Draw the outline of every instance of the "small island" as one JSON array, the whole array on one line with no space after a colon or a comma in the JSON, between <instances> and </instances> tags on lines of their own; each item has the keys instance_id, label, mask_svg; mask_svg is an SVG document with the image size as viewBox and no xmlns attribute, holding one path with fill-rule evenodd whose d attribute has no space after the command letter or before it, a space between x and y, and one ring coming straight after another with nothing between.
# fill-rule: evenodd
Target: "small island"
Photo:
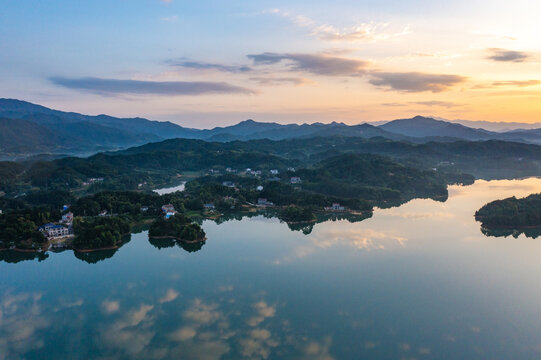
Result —
<instances>
[{"instance_id":1,"label":"small island","mask_svg":"<svg viewBox=\"0 0 541 360\"><path fill-rule=\"evenodd\" d=\"M192 222L185 216L177 213L168 218L160 217L153 222L149 230L149 238L158 239L174 239L178 241L190 243L201 242L206 240L206 234L199 224Z\"/></svg>"},{"instance_id":2,"label":"small island","mask_svg":"<svg viewBox=\"0 0 541 360\"><path fill-rule=\"evenodd\" d=\"M482 223L482 227L486 229L524 229L541 228L541 194L533 194L527 197L519 199L512 197L506 199L493 201L485 205L475 213L475 219Z\"/></svg>"}]
</instances>

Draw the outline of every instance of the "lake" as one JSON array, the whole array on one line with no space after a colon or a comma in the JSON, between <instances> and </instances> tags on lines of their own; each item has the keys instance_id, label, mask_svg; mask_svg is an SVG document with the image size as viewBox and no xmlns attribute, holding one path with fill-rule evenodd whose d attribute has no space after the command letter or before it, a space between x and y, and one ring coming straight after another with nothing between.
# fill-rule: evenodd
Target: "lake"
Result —
<instances>
[{"instance_id":1,"label":"lake","mask_svg":"<svg viewBox=\"0 0 541 360\"><path fill-rule=\"evenodd\" d=\"M316 224L310 234L290 230L285 223L260 216L225 222L219 225L211 221L202 222L208 238L203 247L180 247L164 241L149 242L147 232L132 234L131 241L115 252L96 257L89 263L76 258L72 251L51 254L42 261L0 262L0 359L235 359L244 358L267 359L539 359L541 355L541 240L524 237L485 237L473 217L475 211L489 201L514 195L520 197L541 191L541 179L479 181L468 187L451 186L447 202L417 199L395 208L376 209L372 217L361 222L333 221Z\"/></svg>"},{"instance_id":2,"label":"lake","mask_svg":"<svg viewBox=\"0 0 541 360\"><path fill-rule=\"evenodd\" d=\"M182 182L182 183L176 186L164 188L153 190L155 192L160 195L163 195L176 192L179 191L184 191L186 182Z\"/></svg>"}]
</instances>

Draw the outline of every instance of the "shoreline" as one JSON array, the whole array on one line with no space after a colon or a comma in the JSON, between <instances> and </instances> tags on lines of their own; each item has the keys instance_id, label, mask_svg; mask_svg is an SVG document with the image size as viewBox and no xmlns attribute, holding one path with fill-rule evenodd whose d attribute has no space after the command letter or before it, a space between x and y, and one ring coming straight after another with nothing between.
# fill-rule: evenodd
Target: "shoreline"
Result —
<instances>
[{"instance_id":1,"label":"shoreline","mask_svg":"<svg viewBox=\"0 0 541 360\"><path fill-rule=\"evenodd\" d=\"M541 225L531 226L485 226L481 223L481 228L487 230L520 230L537 229L541 230Z\"/></svg>"},{"instance_id":2,"label":"shoreline","mask_svg":"<svg viewBox=\"0 0 541 360\"><path fill-rule=\"evenodd\" d=\"M197 243L204 242L209 238L205 237L201 238L202 239L191 240L187 240L179 238L172 236L148 236L149 240L152 239L173 239L182 242L190 244L191 243Z\"/></svg>"},{"instance_id":3,"label":"shoreline","mask_svg":"<svg viewBox=\"0 0 541 360\"><path fill-rule=\"evenodd\" d=\"M289 221L281 220L288 224L293 224L291 225L298 224L306 224L317 223L317 218L315 219L303 221Z\"/></svg>"},{"instance_id":4,"label":"shoreline","mask_svg":"<svg viewBox=\"0 0 541 360\"><path fill-rule=\"evenodd\" d=\"M72 249L74 252L87 253L98 251L111 250L118 249L121 247L119 246L114 246L112 247L108 247L92 249L78 249L74 248Z\"/></svg>"},{"instance_id":5,"label":"shoreline","mask_svg":"<svg viewBox=\"0 0 541 360\"><path fill-rule=\"evenodd\" d=\"M39 249L27 249L15 248L11 248L13 249L8 249L6 250L11 250L19 252L34 253L44 253L48 251L49 250Z\"/></svg>"}]
</instances>

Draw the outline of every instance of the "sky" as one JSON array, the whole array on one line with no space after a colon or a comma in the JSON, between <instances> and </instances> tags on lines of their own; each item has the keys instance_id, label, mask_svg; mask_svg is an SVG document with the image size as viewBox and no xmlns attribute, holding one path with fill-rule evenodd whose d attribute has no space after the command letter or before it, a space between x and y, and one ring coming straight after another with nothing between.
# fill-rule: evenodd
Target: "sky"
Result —
<instances>
[{"instance_id":1,"label":"sky","mask_svg":"<svg viewBox=\"0 0 541 360\"><path fill-rule=\"evenodd\" d=\"M352 124L424 115L452 119L541 123L541 22L541 2L529 0L378 0L341 0L327 1L305 0L230 0L94 0L90 1L56 0L0 0L0 97L20 99L65 111L126 117L140 116L156 120L169 120L185 126L204 128L233 124L246 119L283 123L342 122Z\"/></svg>"}]
</instances>

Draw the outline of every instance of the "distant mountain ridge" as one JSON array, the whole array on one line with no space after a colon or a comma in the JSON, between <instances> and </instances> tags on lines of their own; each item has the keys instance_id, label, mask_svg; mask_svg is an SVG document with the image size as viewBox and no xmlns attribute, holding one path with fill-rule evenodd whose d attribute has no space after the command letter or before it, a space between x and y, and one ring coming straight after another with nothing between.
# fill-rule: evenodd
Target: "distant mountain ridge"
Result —
<instances>
[{"instance_id":1,"label":"distant mountain ridge","mask_svg":"<svg viewBox=\"0 0 541 360\"><path fill-rule=\"evenodd\" d=\"M106 115L93 116L55 110L46 107L15 99L0 99L0 160L23 155L28 156L43 153L81 155L82 153L91 154L99 151L121 149L169 139L181 138L223 142L239 140L243 141L263 139L278 140L301 138L338 136L368 138L379 137L392 140L420 143L431 141L446 142L460 140L476 141L499 140L541 144L541 129L523 129L504 132L496 132L432 118L417 116L410 119L393 120L378 126L366 123L351 125L335 122L325 124L318 122L310 124L288 124L284 125L272 122L257 122L251 119L243 121L231 126L202 129L186 128L170 122L154 121L141 118L118 118Z\"/></svg>"},{"instance_id":2,"label":"distant mountain ridge","mask_svg":"<svg viewBox=\"0 0 541 360\"><path fill-rule=\"evenodd\" d=\"M541 144L541 133L540 129L500 132L489 131L481 128L472 128L461 124L419 116L408 119L404 119L394 120L381 125L378 127L390 132L416 138L428 138L441 137L472 141L498 140L534 143Z\"/></svg>"}]
</instances>

